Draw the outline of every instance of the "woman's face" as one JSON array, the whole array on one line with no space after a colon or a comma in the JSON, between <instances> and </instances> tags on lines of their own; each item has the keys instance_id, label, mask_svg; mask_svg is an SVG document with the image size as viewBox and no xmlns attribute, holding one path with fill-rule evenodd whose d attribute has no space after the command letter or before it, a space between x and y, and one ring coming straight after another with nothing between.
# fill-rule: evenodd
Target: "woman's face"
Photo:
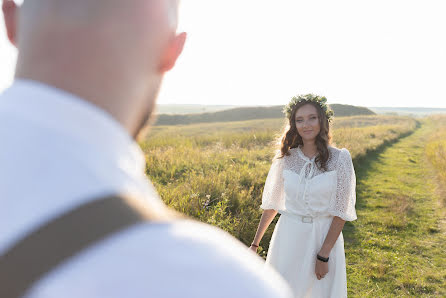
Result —
<instances>
[{"instance_id":1,"label":"woman's face","mask_svg":"<svg viewBox=\"0 0 446 298\"><path fill-rule=\"evenodd\" d=\"M309 104L305 104L296 111L295 118L295 122L298 133L302 138L304 142L314 142L316 138L320 131L320 122L317 110L313 105Z\"/></svg>"}]
</instances>

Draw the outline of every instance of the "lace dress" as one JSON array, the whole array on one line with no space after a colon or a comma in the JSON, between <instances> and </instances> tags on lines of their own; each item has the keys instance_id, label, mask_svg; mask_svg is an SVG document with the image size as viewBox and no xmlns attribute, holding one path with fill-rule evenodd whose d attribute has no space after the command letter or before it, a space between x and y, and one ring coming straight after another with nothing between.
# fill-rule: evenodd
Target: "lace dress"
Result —
<instances>
[{"instance_id":1,"label":"lace dress","mask_svg":"<svg viewBox=\"0 0 446 298\"><path fill-rule=\"evenodd\" d=\"M294 148L290 150L290 155L274 160L266 180L262 200L261 209L276 209L281 215L276 225L272 236L266 261L266 266L272 266L287 280L294 291L295 297L347 297L347 285L343 235L341 233L330 253L328 267L329 272L321 280L317 280L315 272L316 255L321 248L331 224L333 217L337 216L347 221L351 221L357 219L355 209L356 195L355 191L356 179L351 157L348 150L329 147L330 156L327 165L327 171L320 170L315 163L315 157L310 159L304 155L300 148Z\"/></svg>"}]
</instances>

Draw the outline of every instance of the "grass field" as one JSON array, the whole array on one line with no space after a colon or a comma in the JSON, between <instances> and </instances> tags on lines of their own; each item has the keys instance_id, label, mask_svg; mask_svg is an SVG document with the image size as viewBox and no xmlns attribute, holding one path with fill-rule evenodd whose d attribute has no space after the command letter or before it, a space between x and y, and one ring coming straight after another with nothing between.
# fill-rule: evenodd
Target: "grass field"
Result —
<instances>
[{"instance_id":1,"label":"grass field","mask_svg":"<svg viewBox=\"0 0 446 298\"><path fill-rule=\"evenodd\" d=\"M429 160L435 169L437 173L438 184L437 191L442 197L441 204L442 207L446 207L446 116L430 116L427 121L432 125L434 131L430 136L426 146L426 152Z\"/></svg>"},{"instance_id":2,"label":"grass field","mask_svg":"<svg viewBox=\"0 0 446 298\"><path fill-rule=\"evenodd\" d=\"M346 224L344 232L347 266L349 297L446 297L445 232L441 227L445 208L441 190L446 178L445 137L446 117L431 118L418 121L412 118L389 116L364 116L337 118L333 128L333 140L337 146L349 149L353 158L357 175L357 206L358 220ZM181 126L155 127L147 141L140 143L147 157L147 174L151 179L166 204L196 219L223 228L247 245L252 241L262 212L259 208L264 183L274 152L273 141L284 125L282 120L271 119ZM261 241L261 255L265 258L272 233L277 216Z\"/></svg>"},{"instance_id":3,"label":"grass field","mask_svg":"<svg viewBox=\"0 0 446 298\"><path fill-rule=\"evenodd\" d=\"M274 119L237 122L179 126L155 127L147 141L140 144L147 157L147 172L165 203L175 209L201 221L213 224L229 232L246 244L250 243L255 233L261 212L259 208L263 187L274 153L273 141L284 125L284 121ZM414 130L417 124L414 119L406 117L366 116L356 117L338 118L334 124L333 139L337 146L348 148L356 162L372 151ZM265 256L272 231L270 228L261 242Z\"/></svg>"},{"instance_id":4,"label":"grass field","mask_svg":"<svg viewBox=\"0 0 446 298\"><path fill-rule=\"evenodd\" d=\"M426 154L430 137L434 130L434 122L425 119L421 128L411 135L406 137L389 147L370 154L356 169L357 177L357 208L358 220L352 223L347 223L344 230L347 266L349 297L446 297L446 259L445 255L446 235L441 229L442 210L439 205L441 199L435 190L437 186L434 173L429 166Z\"/></svg>"}]
</instances>

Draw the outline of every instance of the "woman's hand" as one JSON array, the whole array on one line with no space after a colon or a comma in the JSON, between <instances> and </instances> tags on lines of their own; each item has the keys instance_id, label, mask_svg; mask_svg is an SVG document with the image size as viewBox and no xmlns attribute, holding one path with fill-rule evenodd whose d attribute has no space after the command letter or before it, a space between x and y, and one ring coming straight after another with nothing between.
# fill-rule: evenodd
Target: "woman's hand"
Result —
<instances>
[{"instance_id":1,"label":"woman's hand","mask_svg":"<svg viewBox=\"0 0 446 298\"><path fill-rule=\"evenodd\" d=\"M254 251L252 252L257 253L257 251L258 247L251 245L249 248L249 250Z\"/></svg>"},{"instance_id":2,"label":"woman's hand","mask_svg":"<svg viewBox=\"0 0 446 298\"><path fill-rule=\"evenodd\" d=\"M315 273L318 280L319 280L325 277L325 276L328 272L328 262L323 262L319 260L316 260Z\"/></svg>"}]
</instances>

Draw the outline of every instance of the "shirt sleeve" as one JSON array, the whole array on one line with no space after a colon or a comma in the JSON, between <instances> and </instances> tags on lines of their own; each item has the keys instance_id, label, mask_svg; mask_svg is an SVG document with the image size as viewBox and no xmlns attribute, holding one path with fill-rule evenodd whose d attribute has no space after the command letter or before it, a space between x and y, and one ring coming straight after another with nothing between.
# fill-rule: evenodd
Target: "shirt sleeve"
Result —
<instances>
[{"instance_id":1,"label":"shirt sleeve","mask_svg":"<svg viewBox=\"0 0 446 298\"><path fill-rule=\"evenodd\" d=\"M273 162L268 174L265 184L262 197L262 203L260 207L262 209L268 209L281 210L285 209L284 187L283 174L283 166L284 162L283 158L276 158Z\"/></svg>"},{"instance_id":2,"label":"shirt sleeve","mask_svg":"<svg viewBox=\"0 0 446 298\"><path fill-rule=\"evenodd\" d=\"M356 201L356 178L351 156L347 149L342 149L336 166L337 174L337 178L336 195L334 195L330 204L329 213L339 217L346 221L352 221L357 219L355 207Z\"/></svg>"}]
</instances>

